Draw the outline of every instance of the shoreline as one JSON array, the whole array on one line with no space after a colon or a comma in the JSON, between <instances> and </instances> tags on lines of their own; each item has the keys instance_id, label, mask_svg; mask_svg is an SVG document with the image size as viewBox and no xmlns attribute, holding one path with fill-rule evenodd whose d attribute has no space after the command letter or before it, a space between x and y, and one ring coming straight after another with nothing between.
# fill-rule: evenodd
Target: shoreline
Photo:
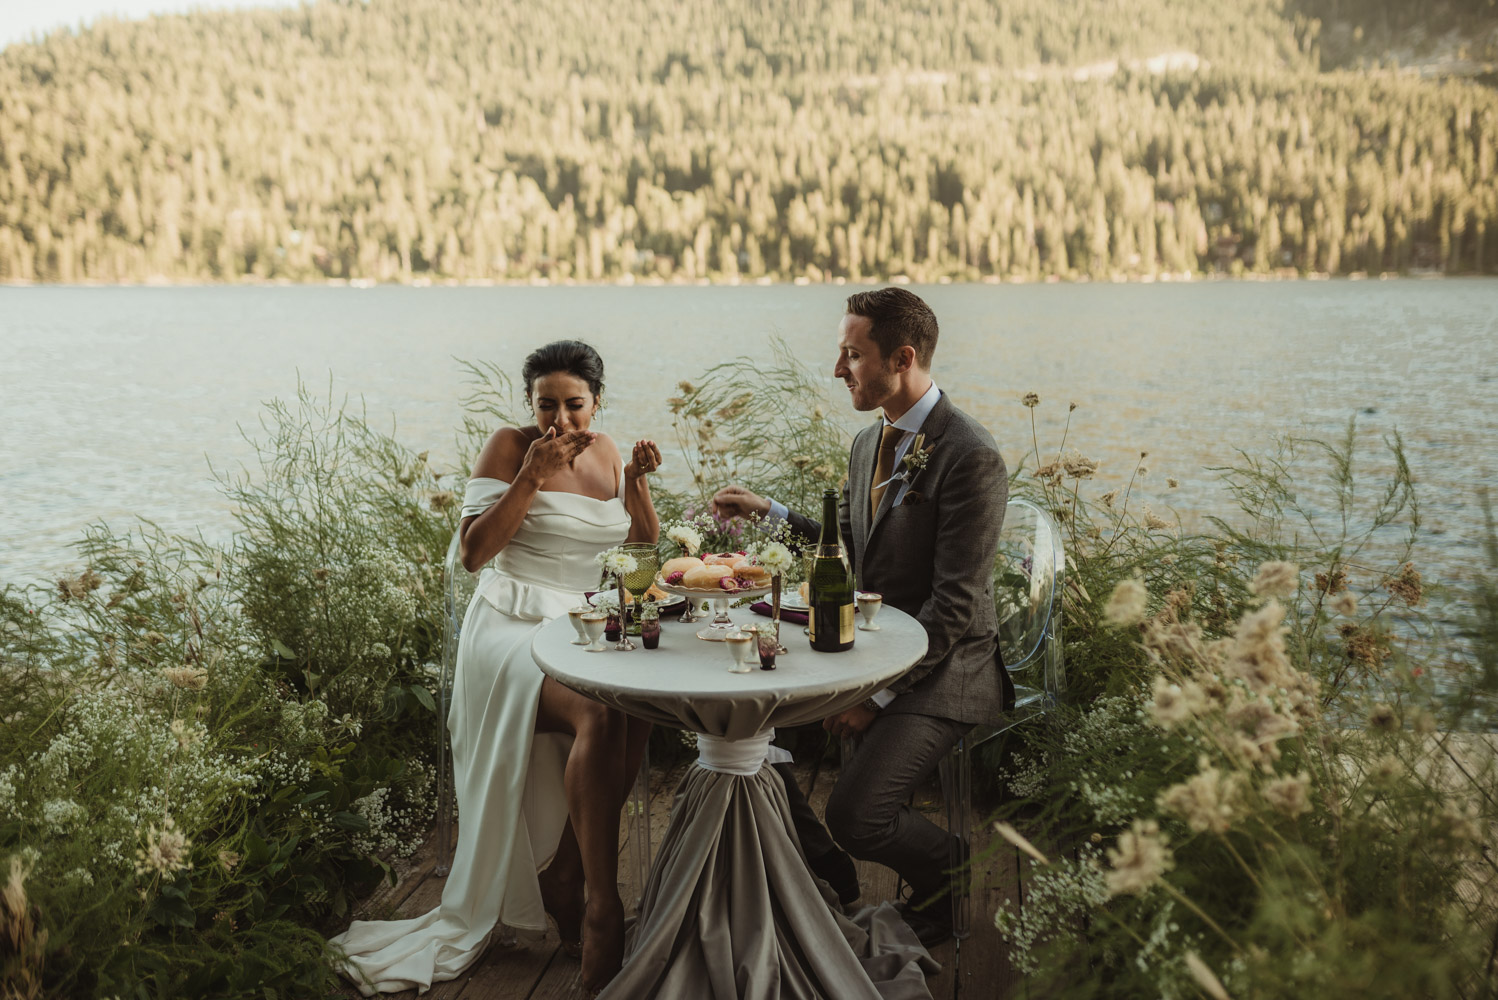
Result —
<instances>
[{"instance_id":1,"label":"shoreline","mask_svg":"<svg viewBox=\"0 0 1498 1000\"><path fill-rule=\"evenodd\" d=\"M1151 284L1258 283L1467 280L1493 280L1498 274L1454 274L1418 272L1399 272L1330 274L1326 272L1296 273L1241 274L1181 272L1096 278L1088 276L1066 277L1051 275L1040 278L985 276L976 280L958 280L946 275L933 280L918 280L906 274L856 280L842 276L813 280L805 275L788 280L766 276L752 279L673 278L621 276L612 280L593 281L568 278L555 279L539 276L526 279L446 278L416 277L410 280L392 280L331 278L320 281L247 278L228 281L157 279L124 282L90 281L56 282L0 279L0 288L228 288L251 287L303 288L480 288L577 287L600 288L649 287L776 287L909 285L932 286L959 285L1079 285L1096 284L1147 285Z\"/></svg>"}]
</instances>

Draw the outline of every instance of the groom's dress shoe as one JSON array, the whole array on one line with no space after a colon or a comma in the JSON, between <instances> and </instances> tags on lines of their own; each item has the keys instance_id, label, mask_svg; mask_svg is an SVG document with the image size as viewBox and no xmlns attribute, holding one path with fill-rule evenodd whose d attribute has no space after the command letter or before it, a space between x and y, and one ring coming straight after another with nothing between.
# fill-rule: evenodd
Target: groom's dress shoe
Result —
<instances>
[{"instance_id":1,"label":"groom's dress shoe","mask_svg":"<svg viewBox=\"0 0 1498 1000\"><path fill-rule=\"evenodd\" d=\"M951 898L949 894L944 894L918 910L908 900L896 903L896 908L904 922L914 931L921 944L929 950L940 945L953 937Z\"/></svg>"},{"instance_id":2,"label":"groom's dress shoe","mask_svg":"<svg viewBox=\"0 0 1498 1000\"><path fill-rule=\"evenodd\" d=\"M847 853L839 849L834 849L809 862L809 866L814 874L828 883L836 893L841 904L846 907L856 902L861 894L861 888L854 863Z\"/></svg>"}]
</instances>

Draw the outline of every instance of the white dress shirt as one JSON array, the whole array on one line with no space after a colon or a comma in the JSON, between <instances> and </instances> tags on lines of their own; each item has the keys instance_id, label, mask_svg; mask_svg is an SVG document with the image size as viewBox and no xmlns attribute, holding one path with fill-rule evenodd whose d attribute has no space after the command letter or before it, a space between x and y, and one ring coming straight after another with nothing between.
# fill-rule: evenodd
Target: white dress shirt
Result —
<instances>
[{"instance_id":1,"label":"white dress shirt","mask_svg":"<svg viewBox=\"0 0 1498 1000\"><path fill-rule=\"evenodd\" d=\"M882 426L893 426L905 433L896 446L894 461L895 477L900 474L900 464L924 423L934 408L941 394L933 380L927 391L903 414L892 423L886 415L882 420ZM771 498L768 518L782 520L787 519L788 507ZM894 700L896 694L885 688L870 697L882 709ZM905 480L900 480L895 485L896 492L891 506L899 504L911 484ZM882 484L874 484L876 488Z\"/></svg>"}]
</instances>

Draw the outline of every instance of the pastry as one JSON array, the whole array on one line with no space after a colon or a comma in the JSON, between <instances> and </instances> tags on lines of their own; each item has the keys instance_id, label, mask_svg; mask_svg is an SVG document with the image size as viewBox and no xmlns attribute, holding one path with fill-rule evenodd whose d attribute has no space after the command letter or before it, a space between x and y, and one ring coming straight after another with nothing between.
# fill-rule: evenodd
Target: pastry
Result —
<instances>
[{"instance_id":1,"label":"pastry","mask_svg":"<svg viewBox=\"0 0 1498 1000\"><path fill-rule=\"evenodd\" d=\"M733 569L726 565L704 565L687 570L683 575L680 585L691 589L721 589L718 582L727 577L733 577Z\"/></svg>"},{"instance_id":2,"label":"pastry","mask_svg":"<svg viewBox=\"0 0 1498 1000\"><path fill-rule=\"evenodd\" d=\"M738 552L729 552L731 553L711 554L706 554L702 557L702 561L707 565L721 565L731 567L744 558L744 553Z\"/></svg>"},{"instance_id":3,"label":"pastry","mask_svg":"<svg viewBox=\"0 0 1498 1000\"><path fill-rule=\"evenodd\" d=\"M680 578L672 580L673 574L683 574L692 569L705 565L701 559L689 556L684 556L667 560L661 567L659 573L661 579L674 586L680 582Z\"/></svg>"},{"instance_id":4,"label":"pastry","mask_svg":"<svg viewBox=\"0 0 1498 1000\"><path fill-rule=\"evenodd\" d=\"M771 581L771 575L765 568L744 558L733 566L734 575L751 586L769 586Z\"/></svg>"}]
</instances>

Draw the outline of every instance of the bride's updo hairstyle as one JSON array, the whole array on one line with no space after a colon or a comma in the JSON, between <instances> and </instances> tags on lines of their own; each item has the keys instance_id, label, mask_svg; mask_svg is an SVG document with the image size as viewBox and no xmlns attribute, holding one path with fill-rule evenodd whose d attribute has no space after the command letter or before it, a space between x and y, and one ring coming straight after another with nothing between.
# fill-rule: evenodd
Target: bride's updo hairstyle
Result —
<instances>
[{"instance_id":1,"label":"bride's updo hairstyle","mask_svg":"<svg viewBox=\"0 0 1498 1000\"><path fill-rule=\"evenodd\" d=\"M604 366L600 355L588 344L575 340L561 340L546 345L532 352L523 363L522 376L527 407L532 407L532 389L537 379L560 372L579 378L587 384L596 401L603 392Z\"/></svg>"}]
</instances>

